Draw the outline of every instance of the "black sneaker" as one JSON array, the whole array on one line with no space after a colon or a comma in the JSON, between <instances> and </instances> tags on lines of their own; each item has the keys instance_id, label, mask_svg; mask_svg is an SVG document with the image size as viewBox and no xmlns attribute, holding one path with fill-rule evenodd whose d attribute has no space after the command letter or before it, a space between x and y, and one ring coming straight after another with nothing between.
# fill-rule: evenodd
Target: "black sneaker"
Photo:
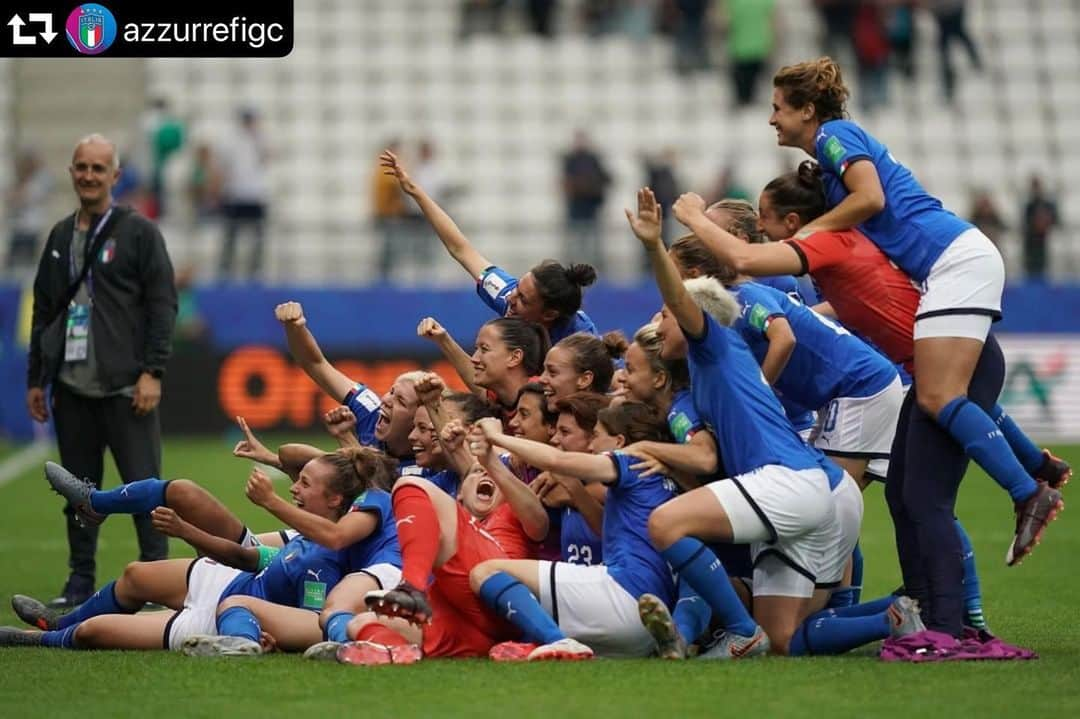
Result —
<instances>
[{"instance_id":1,"label":"black sneaker","mask_svg":"<svg viewBox=\"0 0 1080 719\"><path fill-rule=\"evenodd\" d=\"M415 624L423 624L431 620L432 612L425 593L407 582L403 581L396 587L389 590L374 590L366 593L365 600L368 609L379 615L403 618Z\"/></svg>"},{"instance_id":2,"label":"black sneaker","mask_svg":"<svg viewBox=\"0 0 1080 719\"><path fill-rule=\"evenodd\" d=\"M16 627L4 626L0 628L0 647L21 646L41 646L41 631L29 630Z\"/></svg>"},{"instance_id":3,"label":"black sneaker","mask_svg":"<svg viewBox=\"0 0 1080 719\"><path fill-rule=\"evenodd\" d=\"M90 598L94 592L93 580L77 575L71 575L60 595L47 604L48 608L65 612L73 610Z\"/></svg>"},{"instance_id":4,"label":"black sneaker","mask_svg":"<svg viewBox=\"0 0 1080 719\"><path fill-rule=\"evenodd\" d=\"M11 600L11 606L16 615L27 624L40 630L44 631L56 629L56 625L59 615L37 599L25 595L15 594Z\"/></svg>"}]
</instances>

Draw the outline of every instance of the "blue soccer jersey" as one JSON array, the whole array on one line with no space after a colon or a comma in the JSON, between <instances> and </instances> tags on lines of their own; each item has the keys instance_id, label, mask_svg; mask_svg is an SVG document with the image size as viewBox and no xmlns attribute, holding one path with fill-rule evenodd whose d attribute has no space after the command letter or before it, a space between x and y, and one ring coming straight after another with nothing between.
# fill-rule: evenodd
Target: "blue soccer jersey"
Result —
<instances>
[{"instance_id":1,"label":"blue soccer jersey","mask_svg":"<svg viewBox=\"0 0 1080 719\"><path fill-rule=\"evenodd\" d=\"M603 544L602 539L593 530L580 512L570 507L566 507L559 513L560 545L561 560L570 564L586 565L598 565L604 563Z\"/></svg>"},{"instance_id":2,"label":"blue soccer jersey","mask_svg":"<svg viewBox=\"0 0 1080 719\"><path fill-rule=\"evenodd\" d=\"M766 276L756 277L754 281L758 283L772 288L784 293L794 300L807 304L801 293L801 289L799 284L795 277L790 275L777 275L775 276Z\"/></svg>"},{"instance_id":3,"label":"blue soccer jersey","mask_svg":"<svg viewBox=\"0 0 1080 719\"><path fill-rule=\"evenodd\" d=\"M759 365L738 332L722 326L702 310L705 325L701 337L694 337L684 330L688 344L688 355L691 378L691 389L695 404L707 426L715 436L728 473L733 476L753 471L767 465L780 464L796 471L820 467L818 460L811 448L807 447L787 419L778 399L762 374Z\"/></svg>"},{"instance_id":4,"label":"blue soccer jersey","mask_svg":"<svg viewBox=\"0 0 1080 719\"><path fill-rule=\"evenodd\" d=\"M484 302L500 316L506 316L508 308L507 296L517 287L519 280L498 266L491 266L484 270L477 282L477 293ZM548 330L551 343L554 344L566 337L577 332L583 332L593 335L599 336L599 332L590 317L580 309L573 317L562 320L552 325Z\"/></svg>"},{"instance_id":5,"label":"blue soccer jersey","mask_svg":"<svg viewBox=\"0 0 1080 719\"><path fill-rule=\"evenodd\" d=\"M221 594L219 601L234 595L252 596L277 604L316 611L322 610L327 595L346 572L340 560L340 553L321 546L302 536L297 536L285 545L273 558L267 567L258 573L244 572L234 578Z\"/></svg>"},{"instance_id":6,"label":"blue soccer jersey","mask_svg":"<svg viewBox=\"0 0 1080 719\"><path fill-rule=\"evenodd\" d=\"M382 443L375 436L375 427L379 420L381 401L380 397L363 383L357 382L344 398L343 404L349 408L356 418L356 434L360 445L382 449Z\"/></svg>"},{"instance_id":7,"label":"blue soccer jersey","mask_svg":"<svg viewBox=\"0 0 1080 719\"><path fill-rule=\"evenodd\" d=\"M897 162L885 146L856 124L847 120L833 120L822 124L815 140L815 156L822 169L828 207L835 207L849 194L843 182L843 174L852 163L862 159L872 162L879 176L885 199L885 208L859 225L859 229L881 249L896 265L913 279L920 282L926 279L934 263L953 240L974 226L943 208L941 202L926 191L906 167Z\"/></svg>"},{"instance_id":8,"label":"blue soccer jersey","mask_svg":"<svg viewBox=\"0 0 1080 719\"><path fill-rule=\"evenodd\" d=\"M667 414L667 420L669 428L676 442L680 444L687 444L698 431L705 428L705 424L694 405L693 398L689 389L683 389L674 394L671 406Z\"/></svg>"},{"instance_id":9,"label":"blue soccer jersey","mask_svg":"<svg viewBox=\"0 0 1080 719\"><path fill-rule=\"evenodd\" d=\"M389 564L401 567L401 558L392 506L392 499L389 493L380 489L369 489L359 495L350 507L349 512L368 512L379 521L373 532L366 538L342 550L342 562L348 572L357 571L378 564Z\"/></svg>"},{"instance_id":10,"label":"blue soccer jersey","mask_svg":"<svg viewBox=\"0 0 1080 719\"><path fill-rule=\"evenodd\" d=\"M457 473L448 469L443 470L425 475L428 480L434 484L451 497L456 499L460 483L460 478Z\"/></svg>"},{"instance_id":11,"label":"blue soccer jersey","mask_svg":"<svg viewBox=\"0 0 1080 719\"><path fill-rule=\"evenodd\" d=\"M617 451L609 454L617 470L617 478L609 484L603 522L603 547L605 562L609 575L634 598L649 593L659 596L669 607L675 603L675 588L670 567L651 542L647 529L648 519L652 511L675 496L675 485L670 479L660 476L644 477L630 468L638 459Z\"/></svg>"},{"instance_id":12,"label":"blue soccer jersey","mask_svg":"<svg viewBox=\"0 0 1080 719\"><path fill-rule=\"evenodd\" d=\"M786 318L797 342L788 362L774 384L776 391L786 399L803 409L821 409L837 397L869 397L885 389L897 376L893 364L840 326L779 292L755 283L747 282L732 288L742 308L733 328L738 331L759 363L763 361L769 346L766 333L771 321L778 317Z\"/></svg>"}]
</instances>

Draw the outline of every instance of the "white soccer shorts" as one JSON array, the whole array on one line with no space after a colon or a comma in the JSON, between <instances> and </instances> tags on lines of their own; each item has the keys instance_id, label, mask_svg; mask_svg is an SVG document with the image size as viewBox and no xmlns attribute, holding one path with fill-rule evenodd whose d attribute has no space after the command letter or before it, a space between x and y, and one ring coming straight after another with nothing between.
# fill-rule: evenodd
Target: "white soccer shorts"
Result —
<instances>
[{"instance_id":1,"label":"white soccer shorts","mask_svg":"<svg viewBox=\"0 0 1080 719\"><path fill-rule=\"evenodd\" d=\"M204 557L195 560L189 568L187 579L188 589L183 609L174 615L165 627L163 640L166 650L179 651L185 639L194 635L217 635L216 623L217 611L221 595L227 587L243 570L226 566Z\"/></svg>"},{"instance_id":2,"label":"white soccer shorts","mask_svg":"<svg viewBox=\"0 0 1080 719\"><path fill-rule=\"evenodd\" d=\"M959 337L985 340L993 319L1000 317L1005 275L1003 260L994 244L978 229L972 228L955 238L933 265L921 288L922 296L917 309L914 333L914 340L935 337Z\"/></svg>"}]
</instances>

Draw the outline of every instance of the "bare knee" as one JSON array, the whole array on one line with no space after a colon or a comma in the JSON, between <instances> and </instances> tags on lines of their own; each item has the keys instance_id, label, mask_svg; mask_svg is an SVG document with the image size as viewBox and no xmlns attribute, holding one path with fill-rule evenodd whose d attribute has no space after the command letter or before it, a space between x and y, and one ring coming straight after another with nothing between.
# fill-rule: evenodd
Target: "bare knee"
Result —
<instances>
[{"instance_id":1,"label":"bare knee","mask_svg":"<svg viewBox=\"0 0 1080 719\"><path fill-rule=\"evenodd\" d=\"M349 621L346 627L347 636L351 639L355 639L364 628L370 625L381 623L379 617L372 612L366 612L358 614Z\"/></svg>"},{"instance_id":2,"label":"bare knee","mask_svg":"<svg viewBox=\"0 0 1080 719\"><path fill-rule=\"evenodd\" d=\"M323 609L320 614L320 626L324 624L334 613L345 612L355 613L364 607L364 597L370 591L378 589L378 585L373 578L365 574L358 573L348 576L336 585L327 596Z\"/></svg>"},{"instance_id":3,"label":"bare knee","mask_svg":"<svg viewBox=\"0 0 1080 719\"><path fill-rule=\"evenodd\" d=\"M470 587L473 592L478 594L483 583L494 574L501 570L501 564L499 560L488 560L480 563L473 567L469 576Z\"/></svg>"},{"instance_id":4,"label":"bare knee","mask_svg":"<svg viewBox=\"0 0 1080 719\"><path fill-rule=\"evenodd\" d=\"M181 507L191 500L201 488L196 483L186 479L176 479L169 482L166 487L165 496L165 500L167 505L173 508Z\"/></svg>"},{"instance_id":5,"label":"bare knee","mask_svg":"<svg viewBox=\"0 0 1080 719\"><path fill-rule=\"evenodd\" d=\"M74 646L81 648L102 648L106 646L107 634L104 627L94 618L90 618L80 623L76 628L72 638Z\"/></svg>"},{"instance_id":6,"label":"bare knee","mask_svg":"<svg viewBox=\"0 0 1080 719\"><path fill-rule=\"evenodd\" d=\"M219 603L218 608L219 613L223 612L231 608L238 607L245 607L249 606L248 597L241 595L234 595L227 597Z\"/></svg>"},{"instance_id":7,"label":"bare knee","mask_svg":"<svg viewBox=\"0 0 1080 719\"><path fill-rule=\"evenodd\" d=\"M665 550L684 536L675 518L673 511L664 504L652 511L649 517L647 526L651 542L658 549Z\"/></svg>"}]
</instances>

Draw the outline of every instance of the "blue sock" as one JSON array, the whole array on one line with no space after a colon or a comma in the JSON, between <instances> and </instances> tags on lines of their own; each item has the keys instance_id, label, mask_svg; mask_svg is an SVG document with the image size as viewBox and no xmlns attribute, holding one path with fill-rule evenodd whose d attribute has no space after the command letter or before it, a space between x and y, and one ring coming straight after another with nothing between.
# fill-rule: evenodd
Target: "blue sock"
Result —
<instances>
[{"instance_id":1,"label":"blue sock","mask_svg":"<svg viewBox=\"0 0 1080 719\"><path fill-rule=\"evenodd\" d=\"M983 612L980 582L977 571L974 551L969 537L960 522L956 520L955 524L963 554L963 582L964 600L967 624L978 629L986 629L987 626Z\"/></svg>"},{"instance_id":2,"label":"blue sock","mask_svg":"<svg viewBox=\"0 0 1080 719\"><path fill-rule=\"evenodd\" d=\"M991 418L1001 431L1009 445L1027 472L1033 476L1042 467L1045 459L1041 449L1037 447L1000 405L995 405L990 412Z\"/></svg>"},{"instance_id":3,"label":"blue sock","mask_svg":"<svg viewBox=\"0 0 1080 719\"><path fill-rule=\"evenodd\" d=\"M42 646L53 648L74 649L78 648L74 644L74 634L79 624L73 624L64 629L43 632L41 636L41 642Z\"/></svg>"},{"instance_id":4,"label":"blue sock","mask_svg":"<svg viewBox=\"0 0 1080 719\"><path fill-rule=\"evenodd\" d=\"M1009 493L1014 502L1022 501L1032 496L1038 489L1036 482L1028 473L996 424L980 407L964 397L957 397L948 403L941 411L937 419L938 424L943 428L964 448L966 453L1003 488Z\"/></svg>"},{"instance_id":5,"label":"blue sock","mask_svg":"<svg viewBox=\"0 0 1080 719\"><path fill-rule=\"evenodd\" d=\"M727 631L742 636L752 636L758 627L736 593L722 564L715 554L696 538L684 537L661 553L675 571L707 602L713 613Z\"/></svg>"},{"instance_id":6,"label":"blue sock","mask_svg":"<svg viewBox=\"0 0 1080 719\"><path fill-rule=\"evenodd\" d=\"M833 608L831 607L814 614L808 619L815 619L821 616L848 617L859 617L879 614L887 610L891 604L895 601L897 595L888 595L865 603Z\"/></svg>"},{"instance_id":7,"label":"blue sock","mask_svg":"<svg viewBox=\"0 0 1080 719\"><path fill-rule=\"evenodd\" d=\"M886 613L882 612L874 615L855 617L823 616L819 614L807 619L795 632L789 644L789 654L792 656L841 654L870 642L887 638L890 633L890 622Z\"/></svg>"},{"instance_id":8,"label":"blue sock","mask_svg":"<svg viewBox=\"0 0 1080 719\"><path fill-rule=\"evenodd\" d=\"M838 609L857 605L860 601L863 577L863 556L860 545L857 543L853 551L851 559L852 567L852 573L850 585L833 591L827 605L826 609Z\"/></svg>"},{"instance_id":9,"label":"blue sock","mask_svg":"<svg viewBox=\"0 0 1080 719\"><path fill-rule=\"evenodd\" d=\"M259 643L261 635L261 627L256 617L248 608L240 606L233 606L220 613L217 618L217 630L219 635L242 637L249 639Z\"/></svg>"},{"instance_id":10,"label":"blue sock","mask_svg":"<svg viewBox=\"0 0 1080 719\"><path fill-rule=\"evenodd\" d=\"M109 490L96 490L91 493L90 504L94 511L105 515L117 513L135 514L146 513L165 504L165 493L168 482L160 479L152 478L127 483Z\"/></svg>"},{"instance_id":11,"label":"blue sock","mask_svg":"<svg viewBox=\"0 0 1080 719\"><path fill-rule=\"evenodd\" d=\"M497 572L485 580L480 588L479 595L486 605L494 610L499 617L509 621L522 630L526 640L542 644L547 644L566 638L555 622L544 610L536 598L525 585L505 572Z\"/></svg>"},{"instance_id":12,"label":"blue sock","mask_svg":"<svg viewBox=\"0 0 1080 719\"><path fill-rule=\"evenodd\" d=\"M324 638L329 641L344 643L349 641L347 634L347 623L355 616L352 612L339 611L331 615L326 621L324 629Z\"/></svg>"},{"instance_id":13,"label":"blue sock","mask_svg":"<svg viewBox=\"0 0 1080 719\"><path fill-rule=\"evenodd\" d=\"M121 606L115 597L115 588L116 582L112 581L101 588L85 602L73 611L63 615L57 620L57 629L61 630L95 616L107 614L133 614L140 608L129 608Z\"/></svg>"},{"instance_id":14,"label":"blue sock","mask_svg":"<svg viewBox=\"0 0 1080 719\"><path fill-rule=\"evenodd\" d=\"M712 616L712 611L704 599L685 581L680 581L678 586L679 590L679 596L673 612L673 620L680 634L687 643L692 643L706 631Z\"/></svg>"}]
</instances>

